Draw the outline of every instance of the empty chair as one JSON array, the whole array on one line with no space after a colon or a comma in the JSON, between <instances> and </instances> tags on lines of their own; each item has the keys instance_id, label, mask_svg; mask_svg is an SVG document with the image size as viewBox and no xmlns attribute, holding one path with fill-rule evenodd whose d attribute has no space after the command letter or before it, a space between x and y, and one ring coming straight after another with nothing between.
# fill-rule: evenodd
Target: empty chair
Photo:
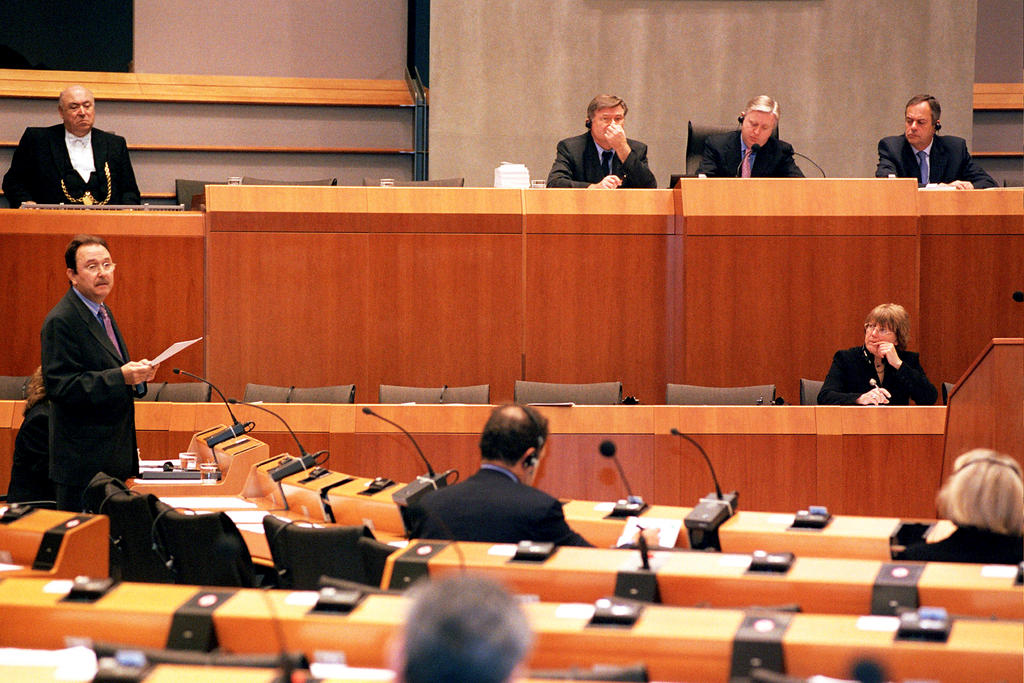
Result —
<instances>
[{"instance_id":1,"label":"empty chair","mask_svg":"<svg viewBox=\"0 0 1024 683\"><path fill-rule=\"evenodd\" d=\"M286 400L291 403L354 403L355 393L355 384L305 388L293 387Z\"/></svg>"},{"instance_id":2,"label":"empty chair","mask_svg":"<svg viewBox=\"0 0 1024 683\"><path fill-rule=\"evenodd\" d=\"M175 179L175 186L176 202L183 205L186 210L201 210L205 208L205 186L211 184L224 184L222 183L185 179Z\"/></svg>"},{"instance_id":3,"label":"empty chair","mask_svg":"<svg viewBox=\"0 0 1024 683\"><path fill-rule=\"evenodd\" d=\"M240 184L247 185L281 185L304 186L337 186L337 178L329 178L301 181L263 179L254 177L244 176Z\"/></svg>"},{"instance_id":4,"label":"empty chair","mask_svg":"<svg viewBox=\"0 0 1024 683\"><path fill-rule=\"evenodd\" d=\"M666 405L751 405L770 404L775 400L775 384L740 387L713 387L679 384L668 384L666 392Z\"/></svg>"},{"instance_id":5,"label":"empty chair","mask_svg":"<svg viewBox=\"0 0 1024 683\"><path fill-rule=\"evenodd\" d=\"M953 391L956 385L955 383L947 382L943 382L941 388L941 393L942 401L943 405L948 405L948 400L949 396Z\"/></svg>"},{"instance_id":6,"label":"empty chair","mask_svg":"<svg viewBox=\"0 0 1024 683\"><path fill-rule=\"evenodd\" d=\"M153 547L152 532L155 510L163 506L153 494L142 494L127 488L122 481L101 472L94 476L87 487L84 496L85 510L90 513L107 515L110 522L110 570L112 578L121 581L172 583L173 575Z\"/></svg>"},{"instance_id":7,"label":"empty chair","mask_svg":"<svg viewBox=\"0 0 1024 683\"><path fill-rule=\"evenodd\" d=\"M452 177L427 180L401 180L395 179L392 184L396 187L463 187L465 181L464 177ZM380 178L363 177L363 186L380 186Z\"/></svg>"},{"instance_id":8,"label":"empty chair","mask_svg":"<svg viewBox=\"0 0 1024 683\"><path fill-rule=\"evenodd\" d=\"M155 400L162 402L209 402L211 394L211 387L205 383L199 382L186 382L184 383L165 383Z\"/></svg>"},{"instance_id":9,"label":"empty chair","mask_svg":"<svg viewBox=\"0 0 1024 683\"><path fill-rule=\"evenodd\" d=\"M572 403L586 405L605 405L620 404L622 400L622 382L609 382L582 384L568 384L539 382L516 380L514 388L514 401L521 404L542 403Z\"/></svg>"},{"instance_id":10,"label":"empty chair","mask_svg":"<svg viewBox=\"0 0 1024 683\"><path fill-rule=\"evenodd\" d=\"M231 518L224 511L194 514L166 508L156 513L152 527L152 543L156 550L173 574L174 583L190 585L252 587L259 585L250 554L240 533Z\"/></svg>"},{"instance_id":11,"label":"empty chair","mask_svg":"<svg viewBox=\"0 0 1024 683\"><path fill-rule=\"evenodd\" d=\"M324 576L374 587L380 587L387 557L396 549L376 540L366 526L328 526L318 527L286 521L268 514L263 520L267 540L278 576L279 588L299 590L317 590L320 585L320 578Z\"/></svg>"},{"instance_id":12,"label":"empty chair","mask_svg":"<svg viewBox=\"0 0 1024 683\"><path fill-rule=\"evenodd\" d=\"M414 403L433 404L442 403L489 404L489 384L455 387L417 387L381 384L379 388L378 402L383 404Z\"/></svg>"},{"instance_id":13,"label":"empty chair","mask_svg":"<svg viewBox=\"0 0 1024 683\"><path fill-rule=\"evenodd\" d=\"M27 395L28 376L0 376L0 400L24 400Z\"/></svg>"},{"instance_id":14,"label":"empty chair","mask_svg":"<svg viewBox=\"0 0 1024 683\"><path fill-rule=\"evenodd\" d=\"M800 405L818 405L817 397L824 382L802 378L800 380Z\"/></svg>"},{"instance_id":15,"label":"empty chair","mask_svg":"<svg viewBox=\"0 0 1024 683\"><path fill-rule=\"evenodd\" d=\"M249 383L246 386L243 398L244 402L286 403L293 389L291 386L282 386L266 385Z\"/></svg>"}]
</instances>

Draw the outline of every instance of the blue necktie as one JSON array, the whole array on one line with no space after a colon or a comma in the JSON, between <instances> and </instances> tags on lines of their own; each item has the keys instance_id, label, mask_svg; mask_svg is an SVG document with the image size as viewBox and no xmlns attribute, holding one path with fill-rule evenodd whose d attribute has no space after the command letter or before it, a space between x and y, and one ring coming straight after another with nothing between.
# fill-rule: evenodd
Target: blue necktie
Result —
<instances>
[{"instance_id":1,"label":"blue necktie","mask_svg":"<svg viewBox=\"0 0 1024 683\"><path fill-rule=\"evenodd\" d=\"M923 150L917 152L920 170L919 186L923 187L927 185L929 180L929 171L928 156Z\"/></svg>"},{"instance_id":2,"label":"blue necktie","mask_svg":"<svg viewBox=\"0 0 1024 683\"><path fill-rule=\"evenodd\" d=\"M610 150L602 151L602 166L604 167L606 175L612 175L612 159L614 152Z\"/></svg>"}]
</instances>

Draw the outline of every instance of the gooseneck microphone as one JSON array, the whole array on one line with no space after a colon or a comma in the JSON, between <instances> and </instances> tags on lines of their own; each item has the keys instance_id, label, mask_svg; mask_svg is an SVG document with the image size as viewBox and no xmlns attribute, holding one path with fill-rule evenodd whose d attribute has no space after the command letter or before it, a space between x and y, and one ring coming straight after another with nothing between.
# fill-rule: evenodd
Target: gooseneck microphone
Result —
<instances>
[{"instance_id":1,"label":"gooseneck microphone","mask_svg":"<svg viewBox=\"0 0 1024 683\"><path fill-rule=\"evenodd\" d=\"M211 436L206 439L207 446L211 448L227 440L241 435L250 431L255 426L253 422L240 423L233 413L227 399L221 391L211 382L204 378L179 368L173 368L172 373L177 374L185 375L200 381L213 389L224 403L232 419L232 426Z\"/></svg>"},{"instance_id":2,"label":"gooseneck microphone","mask_svg":"<svg viewBox=\"0 0 1024 683\"><path fill-rule=\"evenodd\" d=\"M598 448L601 455L612 460L615 464L627 492L627 501L618 501L609 516L614 518L640 515L648 506L641 497L634 495L624 471L616 455L616 445L610 440L603 440Z\"/></svg>"},{"instance_id":3,"label":"gooseneck microphone","mask_svg":"<svg viewBox=\"0 0 1024 683\"><path fill-rule=\"evenodd\" d=\"M735 173L735 177L741 177L742 170L743 164L747 158L757 153L761 148L760 144L755 143L755 144L748 148L746 153L743 155Z\"/></svg>"},{"instance_id":4,"label":"gooseneck microphone","mask_svg":"<svg viewBox=\"0 0 1024 683\"><path fill-rule=\"evenodd\" d=\"M827 177L824 171L814 160L807 156L801 153L794 151L794 156L798 156L804 158L817 168L821 174L823 179Z\"/></svg>"},{"instance_id":5,"label":"gooseneck microphone","mask_svg":"<svg viewBox=\"0 0 1024 683\"><path fill-rule=\"evenodd\" d=\"M259 409L276 417L286 428L294 440L300 452L300 458L283 458L279 464L268 472L273 481L277 482L284 478L302 470L306 470L316 465L316 458L320 455L328 452L323 450L310 455L304 448L289 424L277 413L257 403L249 403L232 398L228 398L228 403L235 405L244 405Z\"/></svg>"},{"instance_id":6,"label":"gooseneck microphone","mask_svg":"<svg viewBox=\"0 0 1024 683\"><path fill-rule=\"evenodd\" d=\"M684 520L684 524L687 529L691 548L697 550L711 550L720 551L721 547L718 536L718 529L720 525L735 514L738 498L738 491L733 491L723 495L713 466L706 452L696 440L673 427L671 433L688 441L696 447L705 460L713 479L715 491L702 498Z\"/></svg>"},{"instance_id":7,"label":"gooseneck microphone","mask_svg":"<svg viewBox=\"0 0 1024 683\"><path fill-rule=\"evenodd\" d=\"M392 499L399 508L406 534L410 539L414 529L415 519L409 512L409 508L430 491L446 486L448 476L455 472L454 468L437 475L413 436L399 424L364 406L361 411L367 415L375 417L397 428L412 442L428 471L428 475L421 475L401 489L392 494Z\"/></svg>"}]
</instances>

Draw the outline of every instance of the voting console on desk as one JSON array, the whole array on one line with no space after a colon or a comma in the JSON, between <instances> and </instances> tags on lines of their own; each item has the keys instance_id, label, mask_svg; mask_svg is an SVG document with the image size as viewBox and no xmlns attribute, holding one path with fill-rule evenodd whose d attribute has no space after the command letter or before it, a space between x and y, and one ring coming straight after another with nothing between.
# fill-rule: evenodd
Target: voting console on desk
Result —
<instances>
[{"instance_id":1,"label":"voting console on desk","mask_svg":"<svg viewBox=\"0 0 1024 683\"><path fill-rule=\"evenodd\" d=\"M16 576L40 576L58 578L72 578L79 575L105 577L109 575L109 519L103 515L92 515L63 511L30 508L21 515L16 509L12 515L6 511L0 521L0 549L10 554L2 560L13 565L23 565L22 569L13 568L9 571L0 571L0 578Z\"/></svg>"}]
</instances>

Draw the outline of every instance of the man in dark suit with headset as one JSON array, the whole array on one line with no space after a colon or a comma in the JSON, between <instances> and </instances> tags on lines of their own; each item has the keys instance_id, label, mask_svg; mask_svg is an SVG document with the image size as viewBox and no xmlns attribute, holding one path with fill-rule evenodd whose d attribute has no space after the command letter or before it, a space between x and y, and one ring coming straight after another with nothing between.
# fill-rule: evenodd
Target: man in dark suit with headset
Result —
<instances>
[{"instance_id":1,"label":"man in dark suit with headset","mask_svg":"<svg viewBox=\"0 0 1024 683\"><path fill-rule=\"evenodd\" d=\"M484 428L480 443L482 463L478 472L463 482L431 492L412 508L413 524L411 537L497 543L516 543L523 540L554 543L558 545L591 546L586 540L567 525L559 500L531 486L548 437L547 420L531 406L505 405L494 409Z\"/></svg>"},{"instance_id":2,"label":"man in dark suit with headset","mask_svg":"<svg viewBox=\"0 0 1024 683\"><path fill-rule=\"evenodd\" d=\"M146 395L146 381L152 379L159 366L146 360L131 361L122 335L104 301L113 289L115 269L106 242L96 236L78 235L69 244L65 253L66 275L70 283L69 290L47 315L41 331L42 370L46 392L52 403L49 431L49 477L55 484L58 507L65 510L82 511L82 495L91 478L101 471L122 480L139 473L134 416L134 398Z\"/></svg>"},{"instance_id":3,"label":"man in dark suit with headset","mask_svg":"<svg viewBox=\"0 0 1024 683\"><path fill-rule=\"evenodd\" d=\"M597 95L588 105L586 122L587 132L560 141L557 146L556 157L547 180L547 187L558 188L613 189L622 188L656 188L656 181L648 166L646 144L626 137L624 130L624 123L628 108L622 99L613 95Z\"/></svg>"},{"instance_id":4,"label":"man in dark suit with headset","mask_svg":"<svg viewBox=\"0 0 1024 683\"><path fill-rule=\"evenodd\" d=\"M703 157L697 173L709 177L805 177L794 161L792 146L772 135L779 121L780 112L778 102L766 95L760 95L750 100L738 118L741 128L736 131L709 136L705 141Z\"/></svg>"},{"instance_id":5,"label":"man in dark suit with headset","mask_svg":"<svg viewBox=\"0 0 1024 683\"><path fill-rule=\"evenodd\" d=\"M920 188L929 184L948 185L965 190L996 187L994 179L972 160L964 139L956 136L939 136L941 107L936 98L927 94L919 94L910 99L905 108L905 133L901 136L890 136L881 139L878 144L878 162L875 175L880 177L894 176L917 179Z\"/></svg>"},{"instance_id":6,"label":"man in dark suit with headset","mask_svg":"<svg viewBox=\"0 0 1024 683\"><path fill-rule=\"evenodd\" d=\"M44 128L31 127L26 129L13 156L11 166L3 179L2 187L12 209L28 203L101 205L106 204L140 204L140 195L124 138L93 127L95 116L95 101L91 91L79 85L67 87L60 95L57 109L64 123Z\"/></svg>"}]
</instances>

